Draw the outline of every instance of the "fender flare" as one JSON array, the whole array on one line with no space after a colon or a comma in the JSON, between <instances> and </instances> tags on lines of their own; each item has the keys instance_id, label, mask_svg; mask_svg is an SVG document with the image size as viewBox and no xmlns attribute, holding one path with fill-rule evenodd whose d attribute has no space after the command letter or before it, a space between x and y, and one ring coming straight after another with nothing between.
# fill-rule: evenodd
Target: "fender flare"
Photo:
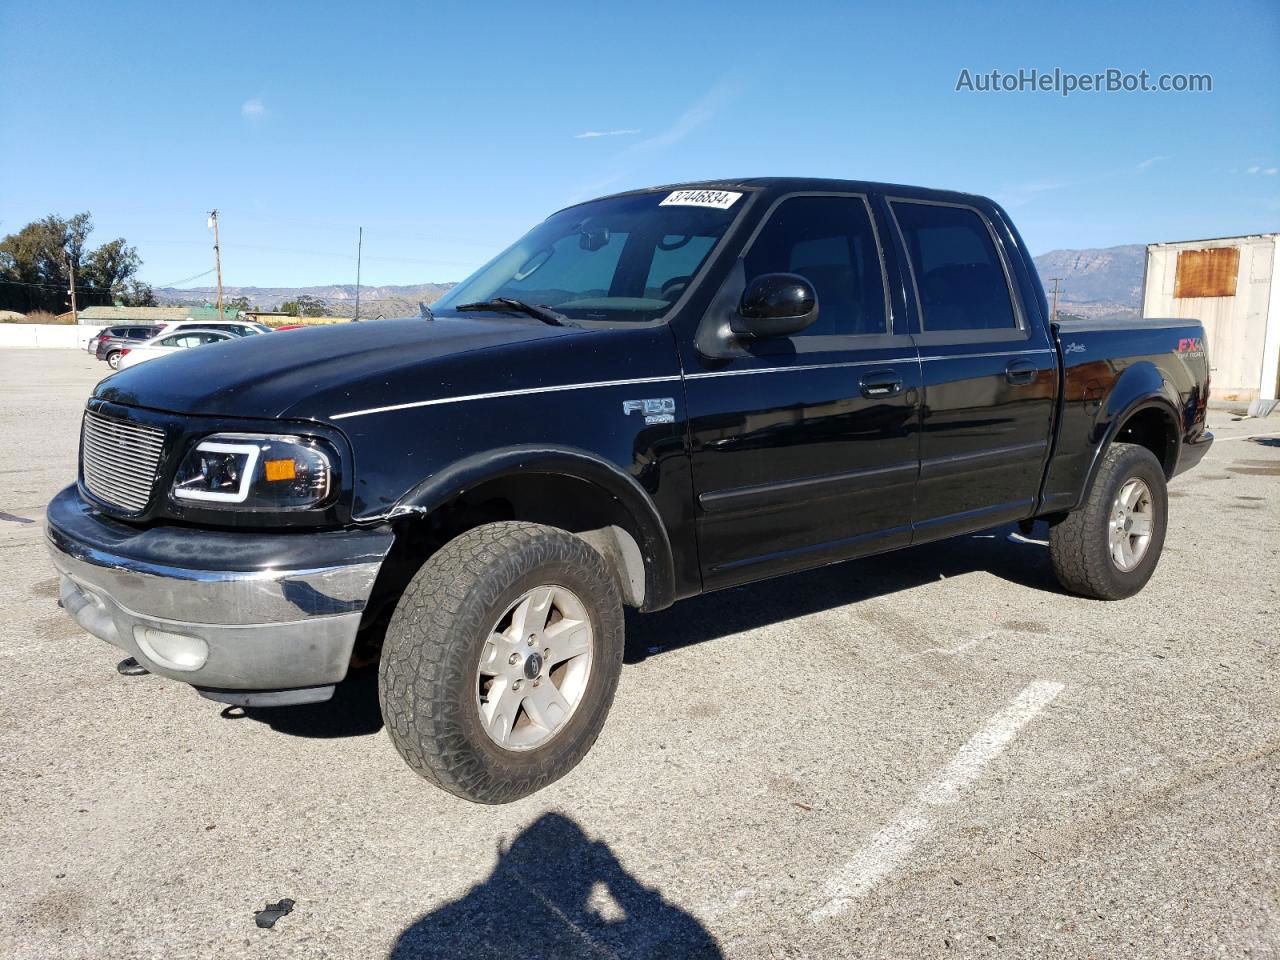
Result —
<instances>
[{"instance_id":1,"label":"fender flare","mask_svg":"<svg viewBox=\"0 0 1280 960\"><path fill-rule=\"evenodd\" d=\"M645 570L644 611L663 609L674 602L674 560L668 532L651 497L634 477L612 462L590 451L566 446L520 445L483 452L460 460L421 481L402 496L387 516L392 518L413 513L429 513L450 500L483 483L508 477L534 474L555 475L577 479L597 487L617 500L633 521Z\"/></svg>"},{"instance_id":2,"label":"fender flare","mask_svg":"<svg viewBox=\"0 0 1280 960\"><path fill-rule=\"evenodd\" d=\"M1176 472L1176 461L1181 452L1178 396L1167 380L1153 364L1144 362L1135 364L1124 371L1094 420L1094 434L1101 437L1095 448L1076 508L1091 488L1102 461L1117 434L1134 415L1148 409L1158 409L1165 417L1174 437L1174 465L1169 476Z\"/></svg>"}]
</instances>

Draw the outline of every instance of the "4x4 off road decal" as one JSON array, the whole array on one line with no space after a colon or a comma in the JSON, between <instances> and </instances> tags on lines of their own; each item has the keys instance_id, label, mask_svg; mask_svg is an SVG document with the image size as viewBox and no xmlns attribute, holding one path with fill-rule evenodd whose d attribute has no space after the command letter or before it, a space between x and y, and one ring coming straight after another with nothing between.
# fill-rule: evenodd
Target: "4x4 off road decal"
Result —
<instances>
[{"instance_id":1,"label":"4x4 off road decal","mask_svg":"<svg viewBox=\"0 0 1280 960\"><path fill-rule=\"evenodd\" d=\"M674 423L675 402L673 397L665 398L652 398L623 401L624 414L629 415L634 412L643 413L646 424Z\"/></svg>"},{"instance_id":2,"label":"4x4 off road decal","mask_svg":"<svg viewBox=\"0 0 1280 960\"><path fill-rule=\"evenodd\" d=\"M1182 354L1199 354L1203 353L1203 342L1202 338L1196 337L1179 339L1176 352Z\"/></svg>"}]
</instances>

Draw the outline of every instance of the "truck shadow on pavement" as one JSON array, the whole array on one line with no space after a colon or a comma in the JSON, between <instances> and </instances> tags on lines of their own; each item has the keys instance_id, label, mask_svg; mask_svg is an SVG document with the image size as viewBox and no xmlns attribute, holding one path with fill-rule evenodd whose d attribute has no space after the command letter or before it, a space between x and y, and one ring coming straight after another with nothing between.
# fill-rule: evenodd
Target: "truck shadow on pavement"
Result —
<instances>
[{"instance_id":1,"label":"truck shadow on pavement","mask_svg":"<svg viewBox=\"0 0 1280 960\"><path fill-rule=\"evenodd\" d=\"M1030 538L1018 538L1016 524L857 560L841 562L823 568L690 598L667 610L643 615L627 610L625 663L635 663L655 654L894 593L963 574L981 572L1033 590L1064 594L1053 572L1047 549L1041 542L1049 537L1046 524L1037 524Z\"/></svg>"},{"instance_id":2,"label":"truck shadow on pavement","mask_svg":"<svg viewBox=\"0 0 1280 960\"><path fill-rule=\"evenodd\" d=\"M1053 574L1047 551L1041 544L1013 538L1017 528L1012 525L987 532L951 539L691 598L663 612L640 615L628 610L625 662L635 663L662 652L921 586L945 578L980 571L1031 589L1063 593ZM247 716L283 734L309 738L357 737L378 733L383 725L378 702L376 666L353 670L328 702L289 707L251 708L227 716ZM1041 523L1032 535L1035 540L1047 537L1047 528Z\"/></svg>"},{"instance_id":3,"label":"truck shadow on pavement","mask_svg":"<svg viewBox=\"0 0 1280 960\"><path fill-rule=\"evenodd\" d=\"M507 848L499 848L498 861L490 875L457 899L421 917L402 932L389 953L389 960L420 960L455 957L471 960L531 958L634 958L710 960L724 956L713 936L689 913L666 900L658 890L645 886L625 869L607 844L589 837L575 821L561 814L548 812L524 829Z\"/></svg>"}]
</instances>

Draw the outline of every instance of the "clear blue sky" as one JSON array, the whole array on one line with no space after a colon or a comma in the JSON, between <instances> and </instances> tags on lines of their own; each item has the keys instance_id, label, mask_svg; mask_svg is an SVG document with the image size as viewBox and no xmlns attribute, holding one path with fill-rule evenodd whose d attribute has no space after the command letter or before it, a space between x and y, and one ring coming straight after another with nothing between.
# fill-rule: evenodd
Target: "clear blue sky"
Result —
<instances>
[{"instance_id":1,"label":"clear blue sky","mask_svg":"<svg viewBox=\"0 0 1280 960\"><path fill-rule=\"evenodd\" d=\"M353 281L356 226L365 226L364 281L375 284L459 279L547 213L573 200L637 186L716 176L805 175L879 179L991 194L1010 209L1034 252L1280 230L1280 5L1274 1L1185 3L954 4L694 3L478 4L13 2L0 3L0 234L48 213L93 212L97 242L124 235L144 257L143 279L161 285L212 267L206 210L220 208L227 285L298 285ZM960 70L1013 72L1024 67L1085 73L1107 69L1213 75L1213 93L956 93Z\"/></svg>"}]
</instances>

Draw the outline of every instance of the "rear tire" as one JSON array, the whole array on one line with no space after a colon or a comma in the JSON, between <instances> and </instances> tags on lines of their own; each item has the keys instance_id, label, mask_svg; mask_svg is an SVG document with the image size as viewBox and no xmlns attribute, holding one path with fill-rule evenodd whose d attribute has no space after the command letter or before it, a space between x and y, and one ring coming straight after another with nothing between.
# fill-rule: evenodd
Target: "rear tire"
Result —
<instances>
[{"instance_id":1,"label":"rear tire","mask_svg":"<svg viewBox=\"0 0 1280 960\"><path fill-rule=\"evenodd\" d=\"M115 370L119 369L122 354L121 351L113 351L107 355L106 359L108 364L111 369Z\"/></svg>"},{"instance_id":2,"label":"rear tire","mask_svg":"<svg viewBox=\"0 0 1280 960\"><path fill-rule=\"evenodd\" d=\"M379 698L388 733L399 754L420 775L453 794L479 803L505 803L527 796L565 775L580 762L600 734L617 686L623 657L623 612L616 581L601 555L577 536L555 528L523 522L500 522L479 526L450 541L422 566L402 595L388 627L379 670Z\"/></svg>"},{"instance_id":3,"label":"rear tire","mask_svg":"<svg viewBox=\"0 0 1280 960\"><path fill-rule=\"evenodd\" d=\"M1156 457L1146 448L1132 444L1114 442L1107 451L1082 505L1050 530L1050 554L1056 576L1064 588L1076 594L1097 599L1118 600L1137 594L1153 575L1161 553L1167 528L1168 501L1164 469Z\"/></svg>"}]
</instances>

